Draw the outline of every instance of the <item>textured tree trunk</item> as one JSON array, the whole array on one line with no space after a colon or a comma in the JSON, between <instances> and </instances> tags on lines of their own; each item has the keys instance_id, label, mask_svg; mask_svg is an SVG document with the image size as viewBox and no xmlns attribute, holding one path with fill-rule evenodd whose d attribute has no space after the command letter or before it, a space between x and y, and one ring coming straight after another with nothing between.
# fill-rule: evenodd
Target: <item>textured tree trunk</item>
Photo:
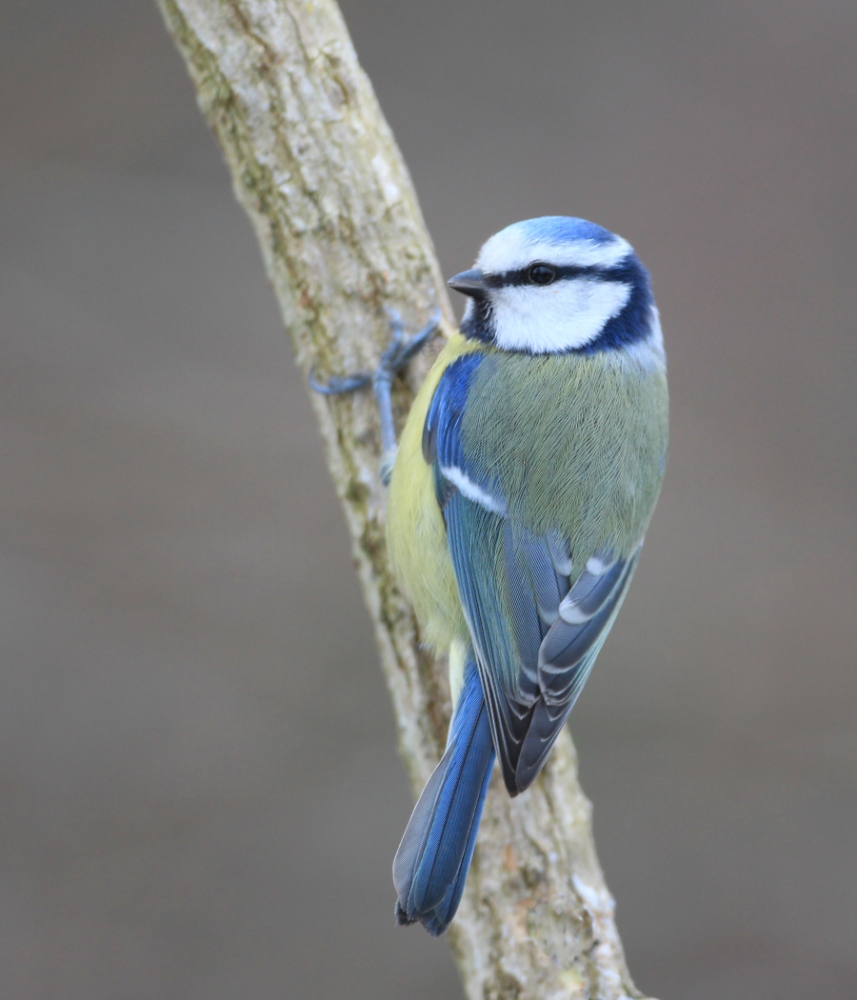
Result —
<instances>
[{"instance_id":1,"label":"textured tree trunk","mask_svg":"<svg viewBox=\"0 0 857 1000\"><path fill-rule=\"evenodd\" d=\"M302 371L323 377L374 368L390 334L385 307L396 307L414 331L439 307L448 331L452 314L410 178L368 81L358 63L337 5L331 0L157 0L166 22L186 61L202 110L223 147L237 197L252 221ZM590 806L577 784L575 753L568 737L560 738L545 772L525 795L510 801L496 776L490 791L464 899L449 934L468 998L534 1000L640 997L628 974L613 917L613 903L599 868L591 832ZM440 755L450 711L445 669L419 649L416 622L390 574L384 542L385 491L379 479L380 438L374 401L367 393L335 398L313 395L331 472L351 530L354 557L370 611L397 720L400 744L415 792L420 789ZM395 398L400 418L428 365L428 356L412 364L409 384L397 387Z\"/></svg>"}]
</instances>

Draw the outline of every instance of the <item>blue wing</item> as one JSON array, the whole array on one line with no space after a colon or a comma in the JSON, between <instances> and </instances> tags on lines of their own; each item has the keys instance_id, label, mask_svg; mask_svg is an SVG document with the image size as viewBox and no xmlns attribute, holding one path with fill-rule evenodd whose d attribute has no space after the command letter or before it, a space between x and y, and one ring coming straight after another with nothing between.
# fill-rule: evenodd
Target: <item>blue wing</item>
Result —
<instances>
[{"instance_id":1,"label":"blue wing","mask_svg":"<svg viewBox=\"0 0 857 1000\"><path fill-rule=\"evenodd\" d=\"M636 565L639 547L626 559L618 558L606 547L594 553L575 553L574 541L554 531L538 536L514 517L496 479L478 455L465 455L461 440L461 420L474 373L486 356L476 353L461 358L444 372L429 409L423 435L423 455L434 467L436 494L446 523L449 548L461 598L472 639L495 746L508 791L514 796L528 787L539 773L590 671L616 615Z\"/></svg>"}]
</instances>

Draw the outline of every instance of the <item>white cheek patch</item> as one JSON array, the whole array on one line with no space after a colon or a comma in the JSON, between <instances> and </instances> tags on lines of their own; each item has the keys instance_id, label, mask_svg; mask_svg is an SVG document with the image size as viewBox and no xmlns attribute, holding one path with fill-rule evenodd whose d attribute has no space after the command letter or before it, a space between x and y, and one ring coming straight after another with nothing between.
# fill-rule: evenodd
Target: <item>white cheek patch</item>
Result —
<instances>
[{"instance_id":1,"label":"white cheek patch","mask_svg":"<svg viewBox=\"0 0 857 1000\"><path fill-rule=\"evenodd\" d=\"M495 344L501 349L539 354L560 352L578 349L595 340L608 322L620 313L629 300L632 290L631 284L582 277L563 280L548 286L519 285L503 287L494 293L497 305L494 311Z\"/></svg>"},{"instance_id":2,"label":"white cheek patch","mask_svg":"<svg viewBox=\"0 0 857 1000\"><path fill-rule=\"evenodd\" d=\"M633 251L629 243L620 237L614 237L612 241L604 243L589 239L583 239L558 243L546 239L540 240L528 239L522 231L509 227L488 240L480 252L476 264L484 273L499 274L525 268L534 262L542 260L559 267L569 266L609 268L619 264Z\"/></svg>"}]
</instances>

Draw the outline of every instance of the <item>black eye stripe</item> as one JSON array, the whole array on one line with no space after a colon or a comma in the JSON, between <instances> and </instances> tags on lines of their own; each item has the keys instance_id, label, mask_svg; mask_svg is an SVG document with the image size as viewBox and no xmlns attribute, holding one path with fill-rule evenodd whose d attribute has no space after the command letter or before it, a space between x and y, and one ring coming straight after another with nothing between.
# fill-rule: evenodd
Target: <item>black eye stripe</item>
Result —
<instances>
[{"instance_id":1,"label":"black eye stripe","mask_svg":"<svg viewBox=\"0 0 857 1000\"><path fill-rule=\"evenodd\" d=\"M486 275L483 280L487 286L493 288L534 284L530 275L532 264L527 267L497 274ZM554 279L546 284L551 284L564 279L585 276L608 279L613 276L601 270L586 267L546 265L554 272Z\"/></svg>"},{"instance_id":2,"label":"black eye stripe","mask_svg":"<svg viewBox=\"0 0 857 1000\"><path fill-rule=\"evenodd\" d=\"M600 266L582 266L568 265L562 266L547 264L556 275L550 285L567 278L583 277L603 281L635 281L635 275L629 262L624 261L607 268ZM485 285L490 288L530 285L534 284L530 277L530 270L535 265L531 264L526 267L496 274L485 274L483 280Z\"/></svg>"}]
</instances>

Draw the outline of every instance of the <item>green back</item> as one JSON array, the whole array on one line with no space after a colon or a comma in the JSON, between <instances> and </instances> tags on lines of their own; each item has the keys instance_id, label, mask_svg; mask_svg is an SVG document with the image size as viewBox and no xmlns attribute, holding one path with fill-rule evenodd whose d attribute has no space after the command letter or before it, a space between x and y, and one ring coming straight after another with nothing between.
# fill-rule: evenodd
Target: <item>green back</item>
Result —
<instances>
[{"instance_id":1,"label":"green back","mask_svg":"<svg viewBox=\"0 0 857 1000\"><path fill-rule=\"evenodd\" d=\"M666 374L662 368L645 367L618 352L534 356L492 351L475 373L462 426L464 450L496 475L513 519L539 536L553 529L567 539L577 557L576 578L586 559L606 543L618 557L628 557L642 539L657 499L666 460L668 405Z\"/></svg>"}]
</instances>

